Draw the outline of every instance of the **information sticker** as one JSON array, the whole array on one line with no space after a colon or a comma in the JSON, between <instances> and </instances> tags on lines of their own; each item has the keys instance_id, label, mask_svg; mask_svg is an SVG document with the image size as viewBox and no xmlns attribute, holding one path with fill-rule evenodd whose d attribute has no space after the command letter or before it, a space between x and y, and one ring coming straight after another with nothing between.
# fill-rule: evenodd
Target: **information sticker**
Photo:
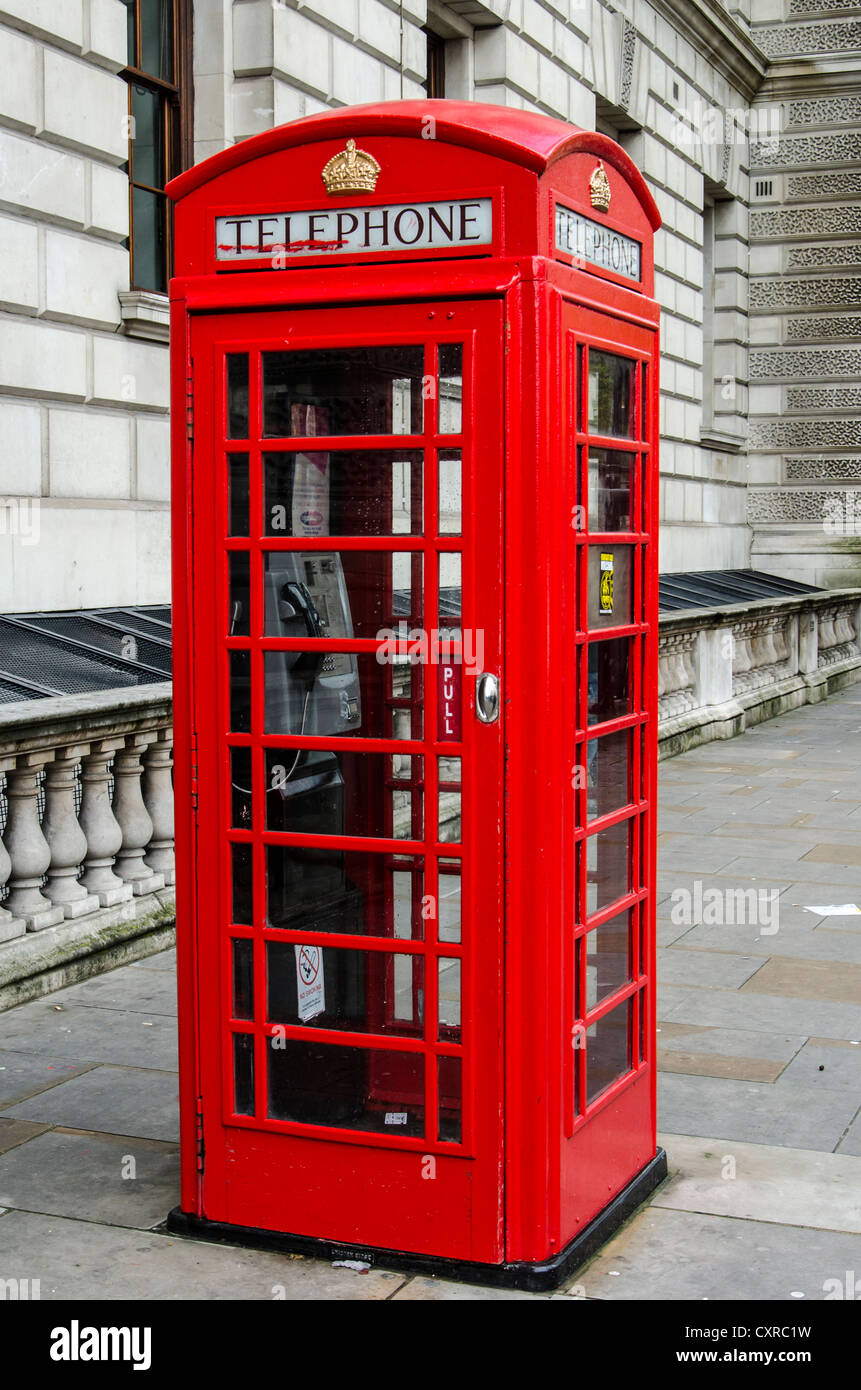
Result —
<instances>
[{"instance_id":1,"label":"information sticker","mask_svg":"<svg viewBox=\"0 0 861 1390\"><path fill-rule=\"evenodd\" d=\"M322 949L314 946L295 944L297 979L298 1015L301 1022L306 1022L325 1011L325 994Z\"/></svg>"},{"instance_id":2,"label":"information sticker","mask_svg":"<svg viewBox=\"0 0 861 1390\"><path fill-rule=\"evenodd\" d=\"M614 605L614 553L601 553L600 562L599 608L602 613L612 614Z\"/></svg>"}]
</instances>

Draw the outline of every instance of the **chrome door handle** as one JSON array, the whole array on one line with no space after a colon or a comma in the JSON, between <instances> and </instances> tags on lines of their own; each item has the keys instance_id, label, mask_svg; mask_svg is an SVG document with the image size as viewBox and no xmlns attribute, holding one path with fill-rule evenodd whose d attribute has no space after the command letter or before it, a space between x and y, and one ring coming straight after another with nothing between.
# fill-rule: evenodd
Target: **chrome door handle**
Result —
<instances>
[{"instance_id":1,"label":"chrome door handle","mask_svg":"<svg viewBox=\"0 0 861 1390\"><path fill-rule=\"evenodd\" d=\"M479 720L487 724L495 722L499 716L499 681L495 675L488 673L482 673L477 679L475 690L475 711Z\"/></svg>"}]
</instances>

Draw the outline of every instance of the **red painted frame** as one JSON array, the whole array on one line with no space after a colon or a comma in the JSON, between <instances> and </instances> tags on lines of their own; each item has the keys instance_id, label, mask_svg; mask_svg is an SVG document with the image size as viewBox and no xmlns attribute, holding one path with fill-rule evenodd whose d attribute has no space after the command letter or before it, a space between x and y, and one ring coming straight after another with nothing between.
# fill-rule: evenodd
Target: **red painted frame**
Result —
<instances>
[{"instance_id":1,"label":"red painted frame","mask_svg":"<svg viewBox=\"0 0 861 1390\"><path fill-rule=\"evenodd\" d=\"M291 1180L307 1194L306 1234L492 1263L546 1259L561 1250L654 1156L654 884L657 666L657 305L653 298L652 234L660 218L639 172L613 141L530 113L466 103L406 102L322 113L235 146L175 180L178 262L172 286L176 769L183 1210L217 1220L298 1232L279 1199L289 1134ZM505 730L505 814L486 818L474 865L495 898L495 857L505 849L505 990L502 996L502 907L481 919L493 946L489 978L470 984L473 1015L463 1027L485 1029L505 1003L498 1048L479 1057L481 1086L499 1090L484 1174L468 1193L459 1176L417 1186L401 1165L439 1149L427 1141L351 1134L343 1141L289 1124L232 1123L227 1135L208 1104L202 1121L207 1145L203 1179L195 1148L202 1096L222 1084L211 1075L217 988L196 927L209 890L204 867L223 829L207 785L226 739L208 692L219 689L211 651L211 587L217 578L202 543L213 531L215 496L206 473L215 450L211 351L218 336L257 345L291 316L324 323L335 301L367 333L379 304L384 339L408 318L473 314L486 339L504 322L495 350L504 355L504 387L490 371L477 382L476 426L486 446L474 497L479 532L505 521L504 558L485 579L499 595L492 616L503 647L485 667L502 675L503 719L497 726L478 726L472 711L473 681L464 679L463 740ZM636 486L644 507L640 621L633 711L600 729L641 728L642 796L599 824L642 814L645 831L637 841L638 881L627 898L643 921L643 957L635 981L601 1002L590 1022L630 995L645 1001L644 1057L585 1114L575 1115L572 1070L582 1099L582 1068L571 1067L572 963L586 925L576 917L577 797L569 782L573 754L585 740L585 604L587 543L571 531L571 385L567 367L569 330L578 342L604 345L649 363L646 438L636 450L652 464ZM273 186L290 187L292 204L324 205L318 171L349 135L374 154L383 168L374 204L493 192L507 214L492 255L394 258L218 273L209 243L215 209L271 205ZM568 265L553 247L555 200L642 242L642 281L635 285L595 267ZM350 1152L351 1200L333 1205L334 1178L321 1180L321 1154ZM611 178L613 216L592 209L588 181L599 157ZM432 792L437 766L426 736L434 728L436 684L425 684L425 780ZM375 543L368 536L336 542L339 549L410 549L415 536ZM464 798L465 818L478 825L489 785L476 783ZM184 423L193 356L196 392L193 450ZM196 816L192 804L205 761L200 754L204 724L211 762ZM236 1131L254 1141L226 1175ZM332 747L333 740L267 738L269 743ZM445 1166L472 1163L467 1144L462 1155L444 1154ZM589 919L589 929L620 911L618 903ZM363 949L390 949L388 940L360 937ZM425 1000L426 1017L435 1016L435 975ZM421 139L429 111L436 121L436 140ZM409 1050L411 1044L386 1036L387 1050ZM489 804L503 788L501 759ZM392 848L382 842L359 840L361 850ZM331 645L360 651L374 645L358 641ZM379 747L361 739L351 749Z\"/></svg>"}]
</instances>

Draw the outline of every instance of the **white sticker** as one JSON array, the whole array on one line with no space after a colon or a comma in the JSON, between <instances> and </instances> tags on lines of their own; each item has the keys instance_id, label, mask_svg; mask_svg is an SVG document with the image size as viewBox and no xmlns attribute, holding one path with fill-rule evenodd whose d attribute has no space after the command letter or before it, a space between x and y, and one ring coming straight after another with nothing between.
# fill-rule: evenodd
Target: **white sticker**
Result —
<instances>
[{"instance_id":1,"label":"white sticker","mask_svg":"<svg viewBox=\"0 0 861 1390\"><path fill-rule=\"evenodd\" d=\"M298 1014L300 1021L306 1022L325 1011L325 996L322 951L319 947L297 944L295 947L297 978Z\"/></svg>"},{"instance_id":2,"label":"white sticker","mask_svg":"<svg viewBox=\"0 0 861 1390\"><path fill-rule=\"evenodd\" d=\"M861 908L853 903L848 904L821 906L806 906L804 910L822 916L840 916L861 915Z\"/></svg>"},{"instance_id":3,"label":"white sticker","mask_svg":"<svg viewBox=\"0 0 861 1390\"><path fill-rule=\"evenodd\" d=\"M408 1118L407 1112L386 1112L385 1117L385 1125L406 1125Z\"/></svg>"}]
</instances>

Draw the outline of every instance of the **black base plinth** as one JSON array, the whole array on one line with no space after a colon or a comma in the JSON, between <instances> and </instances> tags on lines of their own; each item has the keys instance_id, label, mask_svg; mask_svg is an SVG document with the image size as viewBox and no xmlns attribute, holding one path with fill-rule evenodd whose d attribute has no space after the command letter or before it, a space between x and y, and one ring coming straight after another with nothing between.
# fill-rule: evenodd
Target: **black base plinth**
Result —
<instances>
[{"instance_id":1,"label":"black base plinth","mask_svg":"<svg viewBox=\"0 0 861 1390\"><path fill-rule=\"evenodd\" d=\"M173 1209L166 1220L167 1230L174 1234L221 1243L328 1260L356 1260L374 1267L539 1293L553 1290L566 1280L605 1243L667 1175L667 1156L660 1147L654 1157L575 1239L552 1258L537 1262L514 1262L496 1265L364 1246L213 1221Z\"/></svg>"}]
</instances>

